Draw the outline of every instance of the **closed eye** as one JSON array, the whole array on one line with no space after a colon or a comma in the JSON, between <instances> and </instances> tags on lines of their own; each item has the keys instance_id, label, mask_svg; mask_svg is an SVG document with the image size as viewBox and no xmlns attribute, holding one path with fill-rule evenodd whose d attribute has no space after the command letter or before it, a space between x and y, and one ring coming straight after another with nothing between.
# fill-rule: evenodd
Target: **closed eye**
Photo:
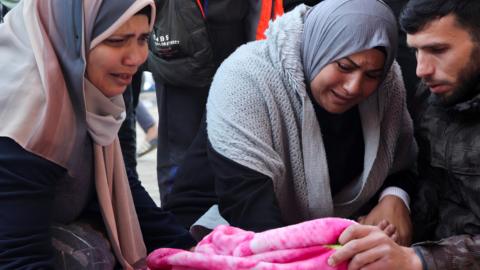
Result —
<instances>
[{"instance_id":1,"label":"closed eye","mask_svg":"<svg viewBox=\"0 0 480 270\"><path fill-rule=\"evenodd\" d=\"M366 75L368 78L373 79L380 79L382 76L383 72L381 71L375 71L373 72L367 72Z\"/></svg>"},{"instance_id":2,"label":"closed eye","mask_svg":"<svg viewBox=\"0 0 480 270\"><path fill-rule=\"evenodd\" d=\"M430 53L435 54L441 54L445 52L448 48L448 47L443 46L441 47L430 47L427 49Z\"/></svg>"},{"instance_id":3,"label":"closed eye","mask_svg":"<svg viewBox=\"0 0 480 270\"><path fill-rule=\"evenodd\" d=\"M149 34L142 34L139 38L139 40L138 38L140 44L147 44L148 40L149 40L150 36Z\"/></svg>"},{"instance_id":4,"label":"closed eye","mask_svg":"<svg viewBox=\"0 0 480 270\"><path fill-rule=\"evenodd\" d=\"M110 46L117 47L121 46L127 42L127 38L109 38L104 41L105 44Z\"/></svg>"},{"instance_id":5,"label":"closed eye","mask_svg":"<svg viewBox=\"0 0 480 270\"><path fill-rule=\"evenodd\" d=\"M336 61L337 66L341 72L350 72L355 70L355 67L352 66L341 62L340 61Z\"/></svg>"},{"instance_id":6,"label":"closed eye","mask_svg":"<svg viewBox=\"0 0 480 270\"><path fill-rule=\"evenodd\" d=\"M142 34L140 37L140 39L147 40L150 38L150 34Z\"/></svg>"}]
</instances>

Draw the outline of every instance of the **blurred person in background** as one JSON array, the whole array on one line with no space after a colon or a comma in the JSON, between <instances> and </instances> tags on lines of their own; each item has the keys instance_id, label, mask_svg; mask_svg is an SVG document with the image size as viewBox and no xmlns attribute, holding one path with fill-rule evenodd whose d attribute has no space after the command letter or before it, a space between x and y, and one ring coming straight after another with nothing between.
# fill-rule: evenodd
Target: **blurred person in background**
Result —
<instances>
[{"instance_id":1,"label":"blurred person in background","mask_svg":"<svg viewBox=\"0 0 480 270\"><path fill-rule=\"evenodd\" d=\"M248 1L228 0L198 0L180 1L170 0L168 1L158 1L158 11L171 17L175 22L170 24L172 28L165 28L168 23L156 25L153 32L147 69L152 72L157 88L157 100L159 115L158 128L157 175L162 205L165 205L180 164L197 133L205 110L205 105L213 75L222 61L240 45L252 40L263 38L263 33L268 25L269 20L284 12L279 0L252 0ZM185 30L184 36L176 37L174 33ZM159 19L167 17L159 15Z\"/></svg>"}]
</instances>

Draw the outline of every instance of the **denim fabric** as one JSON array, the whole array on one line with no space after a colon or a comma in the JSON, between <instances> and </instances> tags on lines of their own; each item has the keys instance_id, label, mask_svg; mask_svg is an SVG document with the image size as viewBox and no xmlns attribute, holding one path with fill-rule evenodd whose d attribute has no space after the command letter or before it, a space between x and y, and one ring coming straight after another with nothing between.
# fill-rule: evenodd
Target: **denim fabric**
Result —
<instances>
[{"instance_id":1,"label":"denim fabric","mask_svg":"<svg viewBox=\"0 0 480 270\"><path fill-rule=\"evenodd\" d=\"M153 126L155 124L155 120L149 112L142 101L139 101L139 102L135 110L136 114L136 119L137 121L140 125L144 132L147 132L149 128Z\"/></svg>"}]
</instances>

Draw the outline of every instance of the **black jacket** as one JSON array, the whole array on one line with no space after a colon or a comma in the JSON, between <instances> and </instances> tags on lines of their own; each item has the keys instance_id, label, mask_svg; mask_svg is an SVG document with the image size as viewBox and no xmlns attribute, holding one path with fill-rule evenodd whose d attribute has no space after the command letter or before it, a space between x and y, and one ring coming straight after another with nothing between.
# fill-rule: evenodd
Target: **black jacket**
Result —
<instances>
[{"instance_id":1,"label":"black jacket","mask_svg":"<svg viewBox=\"0 0 480 270\"><path fill-rule=\"evenodd\" d=\"M164 84L180 87L209 87L215 70L225 58L239 46L247 41L245 25L249 8L248 1L222 0L209 0L207 5L199 7L195 0L167 0L158 2L157 19L150 41L150 52L148 60L148 69Z\"/></svg>"},{"instance_id":2,"label":"black jacket","mask_svg":"<svg viewBox=\"0 0 480 270\"><path fill-rule=\"evenodd\" d=\"M427 240L436 242L419 243L418 246L429 270L440 269L480 269L480 202L479 198L480 190L480 122L478 116L480 112L480 94L465 102L447 108L433 104L429 89L420 89L416 105L414 121L415 125L415 134L419 147L419 158L418 165L420 177L420 186L417 193L413 198L412 209L416 240ZM480 84L478 84L475 93L480 93Z\"/></svg>"},{"instance_id":3,"label":"black jacket","mask_svg":"<svg viewBox=\"0 0 480 270\"><path fill-rule=\"evenodd\" d=\"M189 35L184 47L179 46L173 47L175 42L171 42L172 47L167 49L167 54L159 54L164 48L151 46L149 57L147 61L148 70L152 72L157 88L157 101L159 113L158 132L157 171L162 203L171 186L172 176L176 173L176 168L183 159L186 151L191 144L200 125L200 121L204 112L209 89L213 74L222 61L238 47L248 41L249 23L251 10L250 1L244 0L170 0L161 2L161 6L174 3L177 8L181 8L182 12L172 11L176 20L185 22L181 28L188 29ZM202 3L203 13L197 4L198 1ZM158 39L160 34L154 34ZM166 40L165 34L162 40Z\"/></svg>"}]
</instances>

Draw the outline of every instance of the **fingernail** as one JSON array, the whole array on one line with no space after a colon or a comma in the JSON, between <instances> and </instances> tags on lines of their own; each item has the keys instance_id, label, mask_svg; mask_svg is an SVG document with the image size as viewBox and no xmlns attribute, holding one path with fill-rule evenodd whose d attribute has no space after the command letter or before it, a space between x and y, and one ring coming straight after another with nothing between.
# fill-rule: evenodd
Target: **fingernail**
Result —
<instances>
[{"instance_id":1,"label":"fingernail","mask_svg":"<svg viewBox=\"0 0 480 270\"><path fill-rule=\"evenodd\" d=\"M327 263L329 266L334 267L335 265L335 260L331 257L329 257L327 261Z\"/></svg>"}]
</instances>

